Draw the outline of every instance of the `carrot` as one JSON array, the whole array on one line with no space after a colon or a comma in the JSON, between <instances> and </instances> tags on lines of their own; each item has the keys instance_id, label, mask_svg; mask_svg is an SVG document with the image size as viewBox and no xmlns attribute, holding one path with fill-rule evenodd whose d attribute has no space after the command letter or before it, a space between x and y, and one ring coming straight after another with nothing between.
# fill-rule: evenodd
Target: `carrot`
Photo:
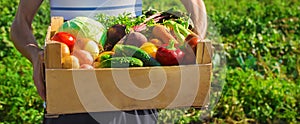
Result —
<instances>
[{"instance_id":1,"label":"carrot","mask_svg":"<svg viewBox=\"0 0 300 124\"><path fill-rule=\"evenodd\" d=\"M168 32L166 28L162 25L161 25L158 24L154 26L152 31L152 35L157 38L160 39L161 39L162 42L167 44L172 40L174 40L176 45L177 43L178 45L178 41L172 36L170 32Z\"/></svg>"}]
</instances>

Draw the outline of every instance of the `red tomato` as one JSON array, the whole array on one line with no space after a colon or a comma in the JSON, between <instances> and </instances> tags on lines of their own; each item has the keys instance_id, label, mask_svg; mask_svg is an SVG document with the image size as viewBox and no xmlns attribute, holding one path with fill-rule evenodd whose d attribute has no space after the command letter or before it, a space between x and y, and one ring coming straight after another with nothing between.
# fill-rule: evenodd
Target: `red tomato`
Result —
<instances>
[{"instance_id":1,"label":"red tomato","mask_svg":"<svg viewBox=\"0 0 300 124\"><path fill-rule=\"evenodd\" d=\"M197 45L200 40L198 37L195 37L191 38L188 42L188 43L195 53L196 53L196 51Z\"/></svg>"},{"instance_id":2,"label":"red tomato","mask_svg":"<svg viewBox=\"0 0 300 124\"><path fill-rule=\"evenodd\" d=\"M195 53L196 53L196 49L197 45L200 40L198 37L193 37L186 41L188 44L190 48L188 49L192 49L194 52Z\"/></svg>"},{"instance_id":3,"label":"red tomato","mask_svg":"<svg viewBox=\"0 0 300 124\"><path fill-rule=\"evenodd\" d=\"M72 51L73 48L75 44L76 38L72 35L70 33L64 32L59 32L55 34L51 39L52 40L64 43L68 46L71 51Z\"/></svg>"}]
</instances>

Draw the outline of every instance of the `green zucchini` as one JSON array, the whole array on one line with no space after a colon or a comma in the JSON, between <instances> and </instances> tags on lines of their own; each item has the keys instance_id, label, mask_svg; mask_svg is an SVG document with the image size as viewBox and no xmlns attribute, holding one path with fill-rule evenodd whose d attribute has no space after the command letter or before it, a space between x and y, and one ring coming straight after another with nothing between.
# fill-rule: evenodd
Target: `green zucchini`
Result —
<instances>
[{"instance_id":1,"label":"green zucchini","mask_svg":"<svg viewBox=\"0 0 300 124\"><path fill-rule=\"evenodd\" d=\"M160 63L157 61L146 52L143 50L135 46L130 45L126 45L118 44L114 46L114 52L115 52L114 56L125 56L134 57L140 59L144 64L144 66L160 66Z\"/></svg>"},{"instance_id":2,"label":"green zucchini","mask_svg":"<svg viewBox=\"0 0 300 124\"><path fill-rule=\"evenodd\" d=\"M141 67L143 66L143 62L140 60L136 58L132 57L113 57L102 61L100 64L100 68L119 68L134 67Z\"/></svg>"}]
</instances>

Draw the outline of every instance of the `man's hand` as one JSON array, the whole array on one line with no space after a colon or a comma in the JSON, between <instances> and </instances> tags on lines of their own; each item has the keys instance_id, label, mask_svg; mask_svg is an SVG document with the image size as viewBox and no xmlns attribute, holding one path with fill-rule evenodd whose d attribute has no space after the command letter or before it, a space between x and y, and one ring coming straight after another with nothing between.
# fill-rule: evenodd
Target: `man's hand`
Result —
<instances>
[{"instance_id":1,"label":"man's hand","mask_svg":"<svg viewBox=\"0 0 300 124\"><path fill-rule=\"evenodd\" d=\"M204 39L206 34L207 28L207 19L206 8L204 3L203 0L181 0L181 1L185 7L187 11L187 12L191 14L191 18L194 24L195 30L195 32L199 35L201 39Z\"/></svg>"},{"instance_id":2,"label":"man's hand","mask_svg":"<svg viewBox=\"0 0 300 124\"><path fill-rule=\"evenodd\" d=\"M44 65L44 50L43 52L42 50L38 52L38 56L36 60L36 61L33 62L33 77L34 83L36 87L39 94L44 101L46 100L45 85L45 77L44 68L45 70Z\"/></svg>"}]
</instances>

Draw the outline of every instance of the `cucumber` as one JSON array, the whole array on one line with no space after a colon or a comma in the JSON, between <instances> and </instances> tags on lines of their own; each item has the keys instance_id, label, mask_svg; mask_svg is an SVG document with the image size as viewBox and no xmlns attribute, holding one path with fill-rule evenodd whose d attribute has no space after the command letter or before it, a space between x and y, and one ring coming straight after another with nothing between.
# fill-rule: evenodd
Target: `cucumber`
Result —
<instances>
[{"instance_id":1,"label":"cucumber","mask_svg":"<svg viewBox=\"0 0 300 124\"><path fill-rule=\"evenodd\" d=\"M100 62L108 59L112 58L112 55L108 54L104 54L106 55L101 55L100 58Z\"/></svg>"},{"instance_id":2,"label":"cucumber","mask_svg":"<svg viewBox=\"0 0 300 124\"><path fill-rule=\"evenodd\" d=\"M98 57L99 57L98 60L99 58L99 62L101 62L107 59L112 58L112 55L115 54L111 51L106 51L101 53L100 53Z\"/></svg>"},{"instance_id":3,"label":"cucumber","mask_svg":"<svg viewBox=\"0 0 300 124\"><path fill-rule=\"evenodd\" d=\"M114 56L125 56L134 57L140 59L144 64L144 66L160 66L160 63L157 61L146 52L143 50L135 46L129 45L116 44L114 47L114 52L115 52Z\"/></svg>"},{"instance_id":4,"label":"cucumber","mask_svg":"<svg viewBox=\"0 0 300 124\"><path fill-rule=\"evenodd\" d=\"M143 66L143 62L140 60L136 58L132 57L113 57L102 61L100 64L100 68L119 68L134 67L141 67Z\"/></svg>"}]
</instances>

